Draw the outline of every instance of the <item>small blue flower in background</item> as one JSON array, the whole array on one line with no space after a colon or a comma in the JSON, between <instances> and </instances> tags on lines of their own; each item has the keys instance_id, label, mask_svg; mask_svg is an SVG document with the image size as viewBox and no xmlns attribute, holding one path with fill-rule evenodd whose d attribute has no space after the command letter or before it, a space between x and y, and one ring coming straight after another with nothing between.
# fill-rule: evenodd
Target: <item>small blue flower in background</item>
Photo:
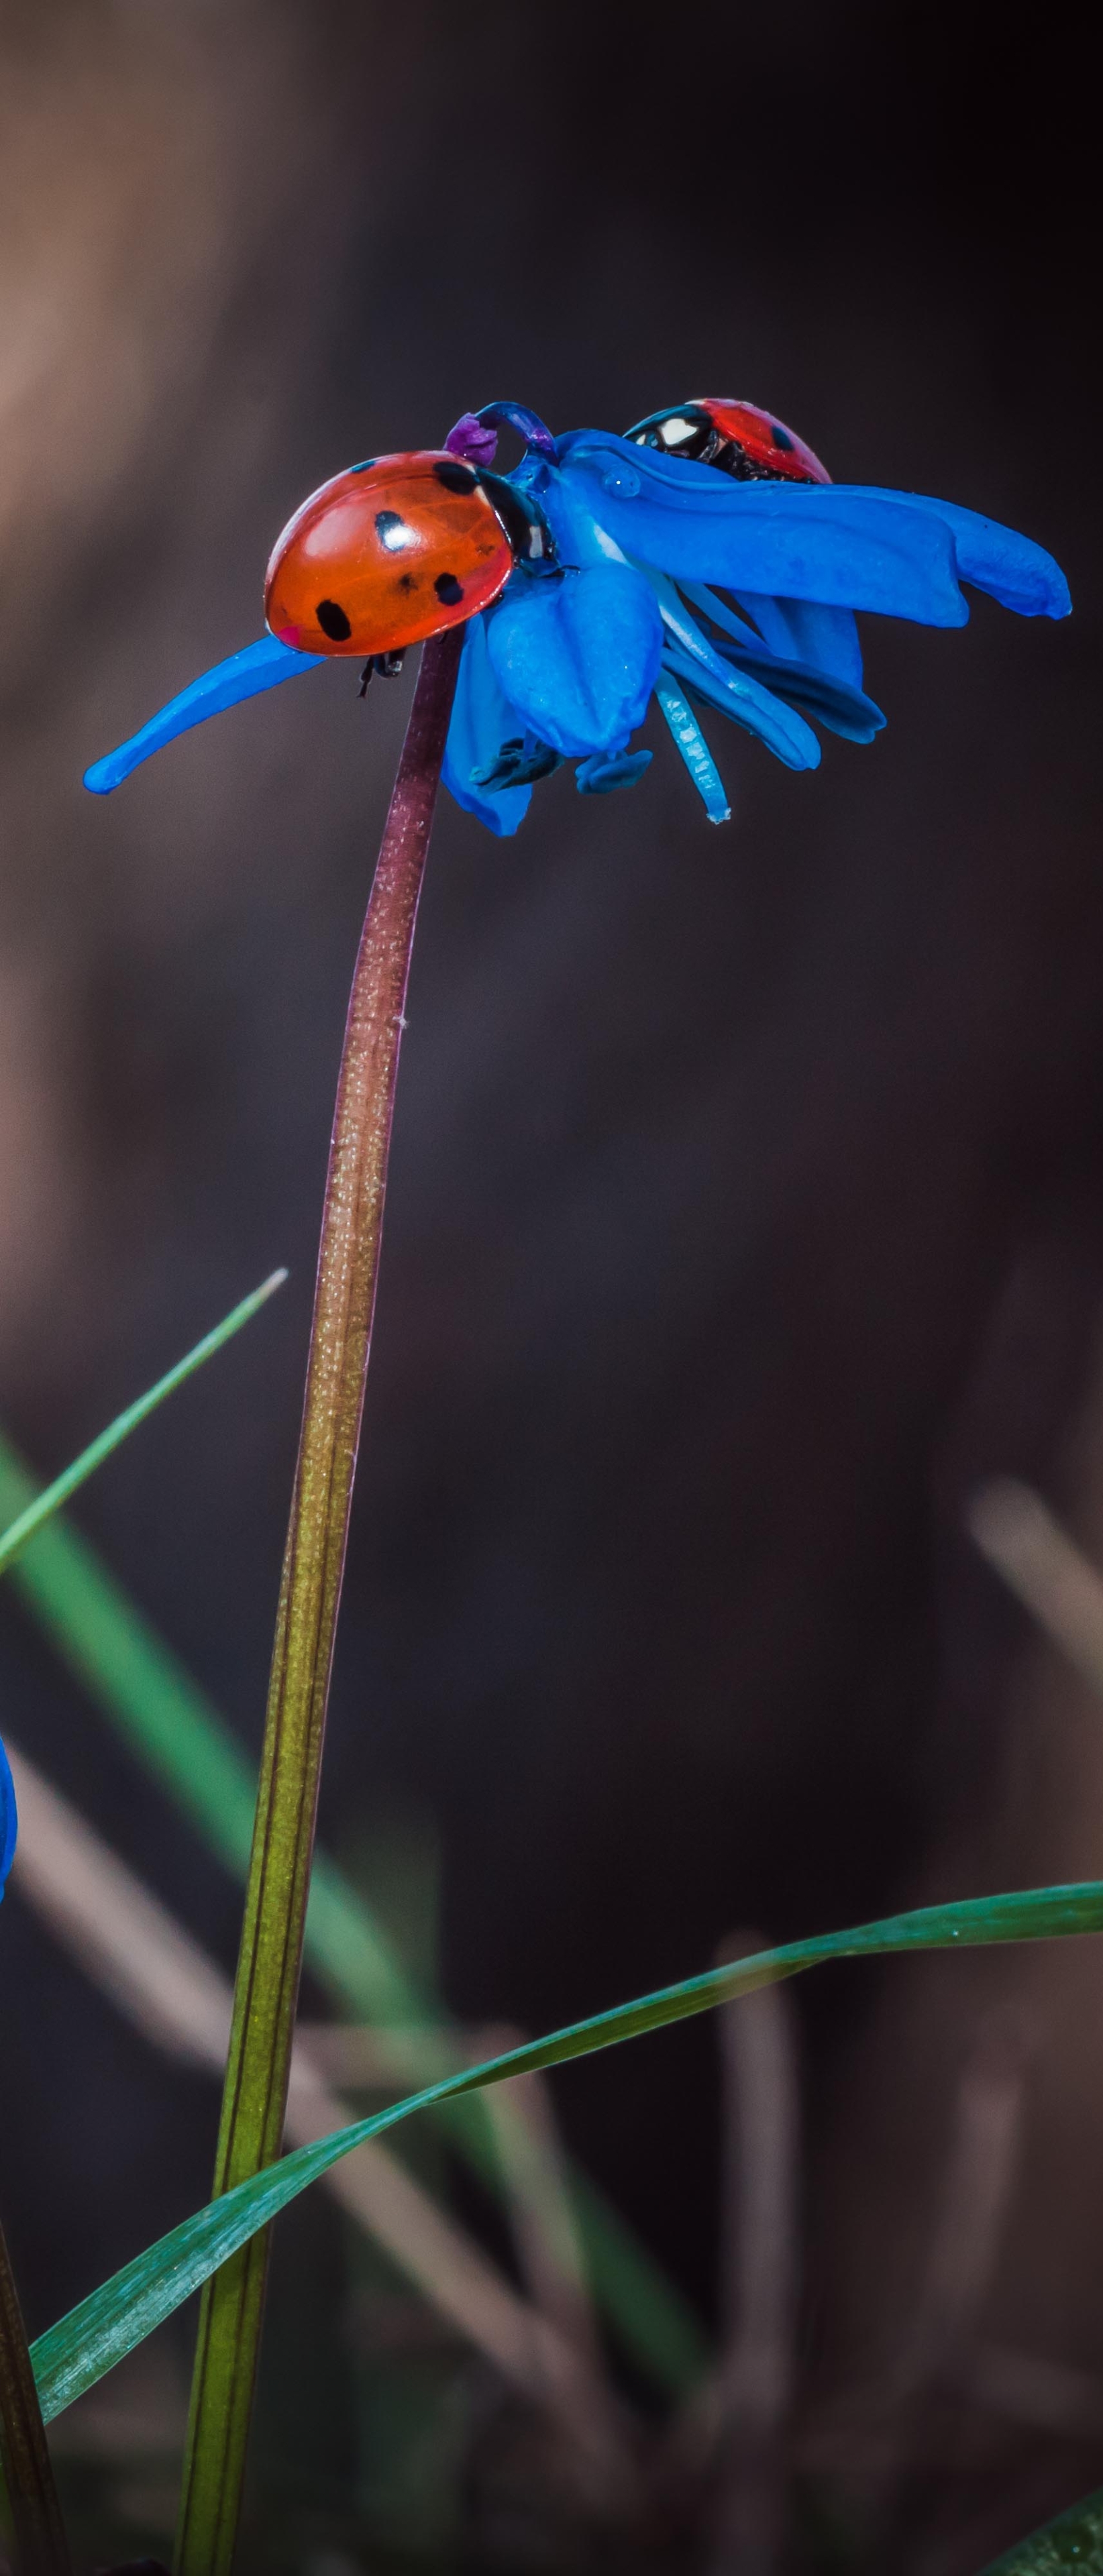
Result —
<instances>
[{"instance_id":1,"label":"small blue flower in background","mask_svg":"<svg viewBox=\"0 0 1103 2576\"><path fill-rule=\"evenodd\" d=\"M1063 574L1039 545L967 509L919 495L831 483L810 448L753 404L707 401L655 416L625 437L590 429L555 438L533 412L513 403L494 404L458 422L443 451L366 462L305 503L285 539L333 492L341 528L356 526L347 569L380 583L368 560L374 544L392 590L411 589L412 548L431 539L434 489L440 517L470 488L471 517L489 519L503 560L495 596L468 620L443 775L454 798L500 836L517 830L538 780L573 759L580 791L603 794L639 780L653 755L630 744L655 698L711 820L726 820L729 802L698 713L723 713L795 770L817 767L821 748L808 718L854 742L871 742L886 720L865 692L855 610L952 628L968 622L964 581L1024 615L1065 616L1071 606ZM314 667L324 657L269 634L195 681L118 750L85 773L93 792L107 792L157 748L215 712ZM372 479L407 467L417 477L424 527L402 527L394 508L372 514ZM396 668L404 642L431 630L424 620L403 631L363 628L370 670ZM345 608L327 595L313 641L336 635L339 653L363 649ZM498 427L509 424L527 441L521 464L506 478L491 473ZM461 583L446 572L435 583L441 623L462 620Z\"/></svg>"},{"instance_id":2,"label":"small blue flower in background","mask_svg":"<svg viewBox=\"0 0 1103 2576\"><path fill-rule=\"evenodd\" d=\"M2 1742L0 1742L0 1898L1 1902L14 1856L17 1838L18 1822L15 1792L10 1765Z\"/></svg>"}]
</instances>

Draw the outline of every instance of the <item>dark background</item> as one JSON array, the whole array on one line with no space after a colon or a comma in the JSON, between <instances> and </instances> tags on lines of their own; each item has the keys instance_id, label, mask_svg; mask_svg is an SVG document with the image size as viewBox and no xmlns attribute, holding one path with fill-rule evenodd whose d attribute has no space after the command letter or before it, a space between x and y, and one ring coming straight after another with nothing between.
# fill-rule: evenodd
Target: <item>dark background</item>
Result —
<instances>
[{"instance_id":1,"label":"dark background","mask_svg":"<svg viewBox=\"0 0 1103 2576\"><path fill-rule=\"evenodd\" d=\"M252 1746L259 1736L342 1012L409 682L360 704L343 664L195 732L102 804L82 795L80 770L189 677L260 631L259 581L271 538L303 493L354 456L440 441L460 410L511 393L553 423L615 426L706 389L769 403L846 479L939 492L1024 528L1067 568L1074 620L1030 626L981 599L960 634L866 621L867 682L890 727L867 753L827 738L821 772L795 778L737 733L714 734L736 818L711 830L667 741L631 796L581 800L563 771L506 844L443 801L425 892L402 1069L378 1324L322 1799L322 1835L347 1852L374 1818L433 1826L442 1858L441 1979L456 2013L543 2027L703 1966L734 1927L787 1938L928 1899L1103 1868L1103 1748L1094 1704L1034 1640L962 1534L965 1496L994 1469L1034 1478L1089 1545L1103 1530L1102 878L1097 846L1098 482L1084 65L1052 26L984 8L595 8L55 4L3 11L0 209L0 1412L36 1468L50 1473L270 1266L290 1263L284 1296L86 1490L75 1515ZM803 2343L810 2386L875 2374L903 2331L969 2034L995 2001L1029 1997L1035 2035L1029 2134L996 2295L1003 2332L1060 2363L1103 2369L1099 1962L1072 1950L833 1971L801 1992L808 2176ZM36 2329L207 2192L214 2090L165 2067L66 1963L18 1899L2 1919L3 2213ZM567 2133L706 2311L716 2276L715 2035L697 2024L559 2079ZM230 1965L238 1896L4 1599L0 1721ZM1103 2445L1029 2428L979 2483L992 2548L1103 2476ZM932 2508L955 2576L953 2474L934 2468Z\"/></svg>"}]
</instances>

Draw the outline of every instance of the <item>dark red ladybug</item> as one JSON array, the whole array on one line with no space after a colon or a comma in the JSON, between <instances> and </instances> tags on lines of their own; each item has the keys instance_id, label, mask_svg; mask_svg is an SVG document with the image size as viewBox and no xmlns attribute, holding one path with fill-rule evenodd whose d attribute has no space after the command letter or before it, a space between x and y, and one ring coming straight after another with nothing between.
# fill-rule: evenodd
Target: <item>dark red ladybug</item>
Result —
<instances>
[{"instance_id":1,"label":"dark red ladybug","mask_svg":"<svg viewBox=\"0 0 1103 2576\"><path fill-rule=\"evenodd\" d=\"M650 416L625 433L630 440L672 456L713 464L736 479L752 481L777 479L826 484L832 479L810 447L771 413L745 401L710 396Z\"/></svg>"},{"instance_id":2,"label":"dark red ladybug","mask_svg":"<svg viewBox=\"0 0 1103 2576\"><path fill-rule=\"evenodd\" d=\"M276 542L265 579L265 616L271 632L287 645L303 653L388 660L412 644L471 617L499 596L518 561L539 562L552 551L544 520L501 477L475 469L445 450L401 453L373 459L333 477L300 506Z\"/></svg>"}]
</instances>

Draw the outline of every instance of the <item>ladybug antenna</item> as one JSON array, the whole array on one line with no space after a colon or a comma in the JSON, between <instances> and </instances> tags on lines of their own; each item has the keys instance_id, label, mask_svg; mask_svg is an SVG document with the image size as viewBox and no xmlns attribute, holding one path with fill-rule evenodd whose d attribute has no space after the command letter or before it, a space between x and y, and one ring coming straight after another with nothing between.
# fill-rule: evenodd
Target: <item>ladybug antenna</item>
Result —
<instances>
[{"instance_id":1,"label":"ladybug antenna","mask_svg":"<svg viewBox=\"0 0 1103 2576\"><path fill-rule=\"evenodd\" d=\"M500 428L508 426L516 430L528 447L554 460L557 447L552 434L538 415L526 406L508 400L487 404L476 414L466 414L450 434L446 444L454 453L462 453L481 465L492 462L494 448L487 454L484 442ZM474 440L479 441L479 453L475 449Z\"/></svg>"}]
</instances>

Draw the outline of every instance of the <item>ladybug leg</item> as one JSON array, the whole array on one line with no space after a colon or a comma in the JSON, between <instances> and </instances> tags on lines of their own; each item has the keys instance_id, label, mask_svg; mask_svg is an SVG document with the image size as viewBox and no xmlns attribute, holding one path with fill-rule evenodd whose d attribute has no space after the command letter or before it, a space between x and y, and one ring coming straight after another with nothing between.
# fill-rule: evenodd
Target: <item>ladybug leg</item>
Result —
<instances>
[{"instance_id":1,"label":"ladybug leg","mask_svg":"<svg viewBox=\"0 0 1103 2576\"><path fill-rule=\"evenodd\" d=\"M372 679L376 673L385 678L392 678L399 675L403 667L405 656L405 648L385 652L369 657L363 668L358 695L363 698Z\"/></svg>"}]
</instances>

